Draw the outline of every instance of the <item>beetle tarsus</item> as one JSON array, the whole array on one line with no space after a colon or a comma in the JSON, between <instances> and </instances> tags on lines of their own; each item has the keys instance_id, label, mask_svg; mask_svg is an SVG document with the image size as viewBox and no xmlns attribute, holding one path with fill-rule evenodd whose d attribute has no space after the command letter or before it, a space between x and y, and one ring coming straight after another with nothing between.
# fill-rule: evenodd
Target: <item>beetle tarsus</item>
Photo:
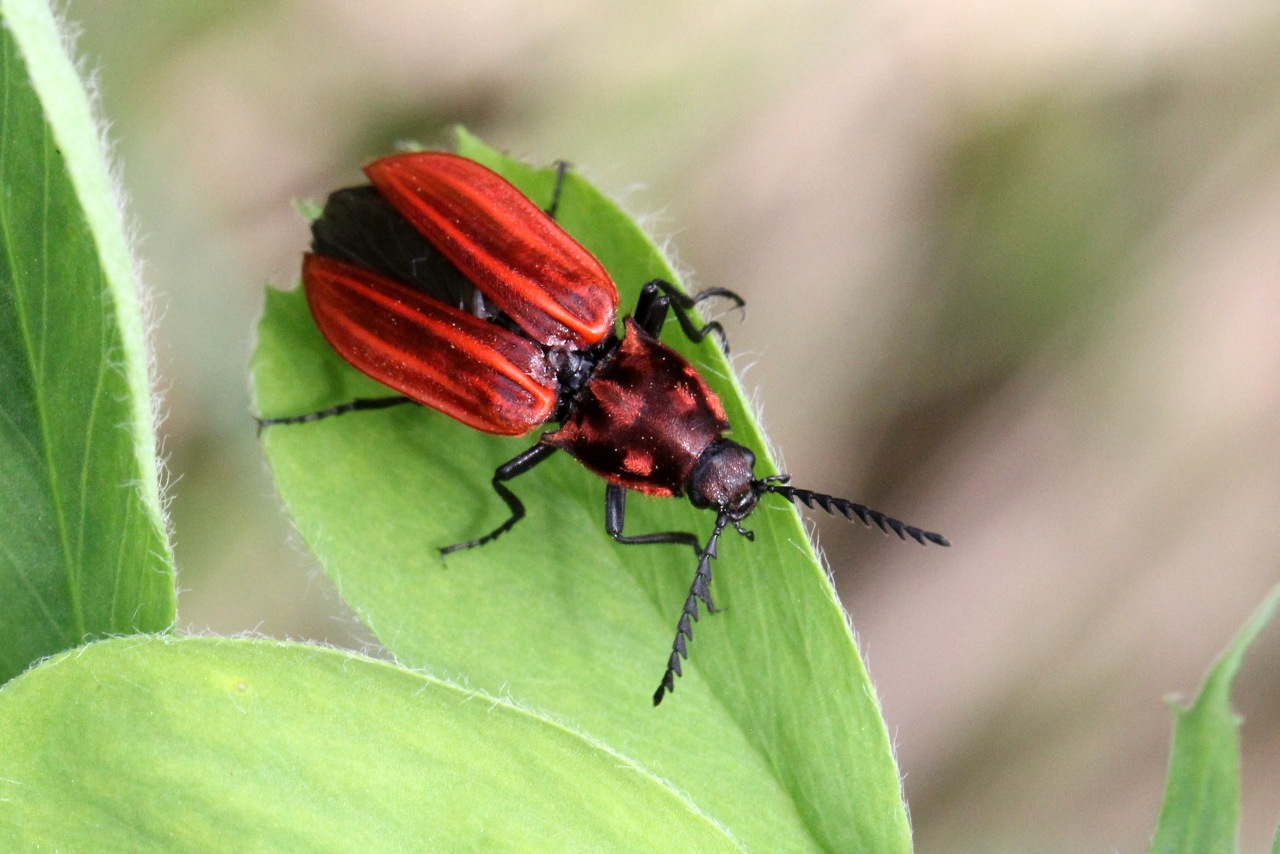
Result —
<instances>
[{"instance_id":1,"label":"beetle tarsus","mask_svg":"<svg viewBox=\"0 0 1280 854\"><path fill-rule=\"evenodd\" d=\"M413 402L411 398L401 395L377 398L360 398L332 407L300 415L276 418L256 418L258 432L269 426L307 423L356 411L378 410Z\"/></svg>"},{"instance_id":2,"label":"beetle tarsus","mask_svg":"<svg viewBox=\"0 0 1280 854\"><path fill-rule=\"evenodd\" d=\"M505 522L489 533L483 536L472 540L443 547L439 551L442 556L458 551L481 546L493 541L508 531L525 516L525 509L523 504L517 496L511 491L495 476L492 486L508 506L512 515Z\"/></svg>"},{"instance_id":3,"label":"beetle tarsus","mask_svg":"<svg viewBox=\"0 0 1280 854\"><path fill-rule=\"evenodd\" d=\"M492 487L505 502L512 515L502 524L484 536L471 540L441 548L439 553L443 556L454 552L485 545L508 531L525 516L525 508L521 500L503 483L528 471L552 455L558 450L555 446L538 443L497 468L491 482Z\"/></svg>"},{"instance_id":4,"label":"beetle tarsus","mask_svg":"<svg viewBox=\"0 0 1280 854\"><path fill-rule=\"evenodd\" d=\"M745 308L745 300L735 292L729 289L718 287L713 287L700 290L689 298L689 307L694 307L702 302L712 298L725 298L735 303L735 308Z\"/></svg>"},{"instance_id":5,"label":"beetle tarsus","mask_svg":"<svg viewBox=\"0 0 1280 854\"><path fill-rule=\"evenodd\" d=\"M561 195L566 175L570 167L569 162L562 160L557 160L554 165L557 171L556 180L552 195L552 199L549 205L545 210L546 214L553 219L555 218L561 198Z\"/></svg>"}]
</instances>

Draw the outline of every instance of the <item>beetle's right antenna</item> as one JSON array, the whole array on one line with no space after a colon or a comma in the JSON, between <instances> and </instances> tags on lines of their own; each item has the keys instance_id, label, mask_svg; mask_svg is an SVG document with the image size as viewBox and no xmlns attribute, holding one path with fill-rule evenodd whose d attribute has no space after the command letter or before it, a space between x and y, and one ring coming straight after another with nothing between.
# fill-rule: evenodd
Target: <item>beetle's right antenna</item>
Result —
<instances>
[{"instance_id":1,"label":"beetle's right antenna","mask_svg":"<svg viewBox=\"0 0 1280 854\"><path fill-rule=\"evenodd\" d=\"M774 493L794 502L799 502L810 508L816 505L830 514L839 514L850 520L856 518L868 527L877 527L887 534L892 533L904 540L910 538L922 545L930 543L946 547L951 545L945 536L910 525L878 511L842 498L785 485L786 476L772 476L753 482L753 489L758 493Z\"/></svg>"},{"instance_id":2,"label":"beetle's right antenna","mask_svg":"<svg viewBox=\"0 0 1280 854\"><path fill-rule=\"evenodd\" d=\"M732 519L726 511L720 511L714 530L705 548L701 550L698 566L678 623L676 635L667 667L661 682L653 698L654 706L660 704L666 692L674 690L674 679L682 674L681 658L688 659L687 643L692 641L691 623L699 620L698 599L705 604L710 614L716 610L712 602L709 589L712 578L711 560L717 556L717 542L722 532Z\"/></svg>"}]
</instances>

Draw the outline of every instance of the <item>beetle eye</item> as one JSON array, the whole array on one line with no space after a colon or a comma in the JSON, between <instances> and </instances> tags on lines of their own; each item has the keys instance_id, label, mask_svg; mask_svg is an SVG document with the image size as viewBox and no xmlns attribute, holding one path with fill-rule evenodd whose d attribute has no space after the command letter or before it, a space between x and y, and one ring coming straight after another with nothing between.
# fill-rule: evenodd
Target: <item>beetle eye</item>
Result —
<instances>
[{"instance_id":1,"label":"beetle eye","mask_svg":"<svg viewBox=\"0 0 1280 854\"><path fill-rule=\"evenodd\" d=\"M734 522L734 526L737 527L737 522L747 517L753 512L758 501L758 495L753 491L748 491L737 500L732 507L727 508L731 518ZM739 527L739 532L743 533Z\"/></svg>"}]
</instances>

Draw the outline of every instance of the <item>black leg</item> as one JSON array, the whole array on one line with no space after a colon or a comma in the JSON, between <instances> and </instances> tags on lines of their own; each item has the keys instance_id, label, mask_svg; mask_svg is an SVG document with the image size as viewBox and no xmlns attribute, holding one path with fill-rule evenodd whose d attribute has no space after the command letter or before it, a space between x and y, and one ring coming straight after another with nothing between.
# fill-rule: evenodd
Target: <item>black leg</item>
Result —
<instances>
[{"instance_id":1,"label":"black leg","mask_svg":"<svg viewBox=\"0 0 1280 854\"><path fill-rule=\"evenodd\" d=\"M695 325L689 312L700 303L711 298L722 297L733 301L737 307L742 307L745 303L736 293L722 288L707 288L691 297L686 295L664 280L654 279L644 285L634 313L637 323L654 337L659 337L669 309L673 311L685 335L695 343L700 342L709 334L714 333L720 341L723 350L728 353L728 343L722 326L715 320L701 327Z\"/></svg>"},{"instance_id":2,"label":"black leg","mask_svg":"<svg viewBox=\"0 0 1280 854\"><path fill-rule=\"evenodd\" d=\"M557 175L550 205L544 210L553 220L557 212L566 175L570 165L564 161L556 161L555 165L557 170Z\"/></svg>"},{"instance_id":3,"label":"black leg","mask_svg":"<svg viewBox=\"0 0 1280 854\"><path fill-rule=\"evenodd\" d=\"M693 533L675 531L663 532L632 536L622 534L625 516L626 491L623 487L611 484L607 486L605 505L605 529L618 543L639 545L652 544L677 544L691 546L697 555L701 555L700 543Z\"/></svg>"},{"instance_id":4,"label":"black leg","mask_svg":"<svg viewBox=\"0 0 1280 854\"><path fill-rule=\"evenodd\" d=\"M270 426L306 423L355 411L380 410L394 406L414 402L411 398L403 396L392 396L380 398L362 398L353 400L347 403L302 415L277 418L256 418L259 430Z\"/></svg>"},{"instance_id":5,"label":"black leg","mask_svg":"<svg viewBox=\"0 0 1280 854\"><path fill-rule=\"evenodd\" d=\"M511 511L510 518L491 532L479 538L445 547L439 550L442 555L487 544L510 529L525 516L525 509L518 497L502 483L526 472L555 453L559 449L554 446L539 443L497 468L492 481L492 486Z\"/></svg>"}]
</instances>

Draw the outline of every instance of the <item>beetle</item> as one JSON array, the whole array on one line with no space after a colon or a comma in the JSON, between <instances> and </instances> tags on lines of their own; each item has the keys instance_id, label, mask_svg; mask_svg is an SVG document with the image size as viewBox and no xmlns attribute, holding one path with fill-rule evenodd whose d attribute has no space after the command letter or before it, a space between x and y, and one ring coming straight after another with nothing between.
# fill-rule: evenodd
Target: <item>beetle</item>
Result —
<instances>
[{"instance_id":1,"label":"beetle","mask_svg":"<svg viewBox=\"0 0 1280 854\"><path fill-rule=\"evenodd\" d=\"M414 403L433 408L475 429L497 435L520 436L553 422L532 446L496 468L490 485L510 511L507 519L484 535L439 549L446 554L487 544L513 528L525 515L525 506L506 484L562 450L605 480L605 531L621 545L673 544L693 548L698 562L653 705L674 689L701 604L714 613L710 587L719 538L728 526L751 540L742 523L768 493L927 544L950 545L946 538L845 499L790 486L787 474L755 478L753 451L724 436L730 427L721 402L689 361L658 340L669 314L694 343L713 333L725 347L724 330L715 320L698 326L691 312L706 300L720 297L742 307L741 297L723 288L708 288L690 296L661 278L644 283L634 310L617 329L618 290L600 262L558 225L554 219L568 167L560 162L550 205L545 211L498 174L477 162L447 152L423 151L387 156L364 167L370 183L333 192L312 227L313 242L302 267L304 292L317 326L336 352L355 368L399 393L388 397L363 398L307 414L259 419L260 427L304 423L348 413ZM623 534L627 491L662 497L687 496L694 506L716 512L708 540L686 531Z\"/></svg>"}]
</instances>

